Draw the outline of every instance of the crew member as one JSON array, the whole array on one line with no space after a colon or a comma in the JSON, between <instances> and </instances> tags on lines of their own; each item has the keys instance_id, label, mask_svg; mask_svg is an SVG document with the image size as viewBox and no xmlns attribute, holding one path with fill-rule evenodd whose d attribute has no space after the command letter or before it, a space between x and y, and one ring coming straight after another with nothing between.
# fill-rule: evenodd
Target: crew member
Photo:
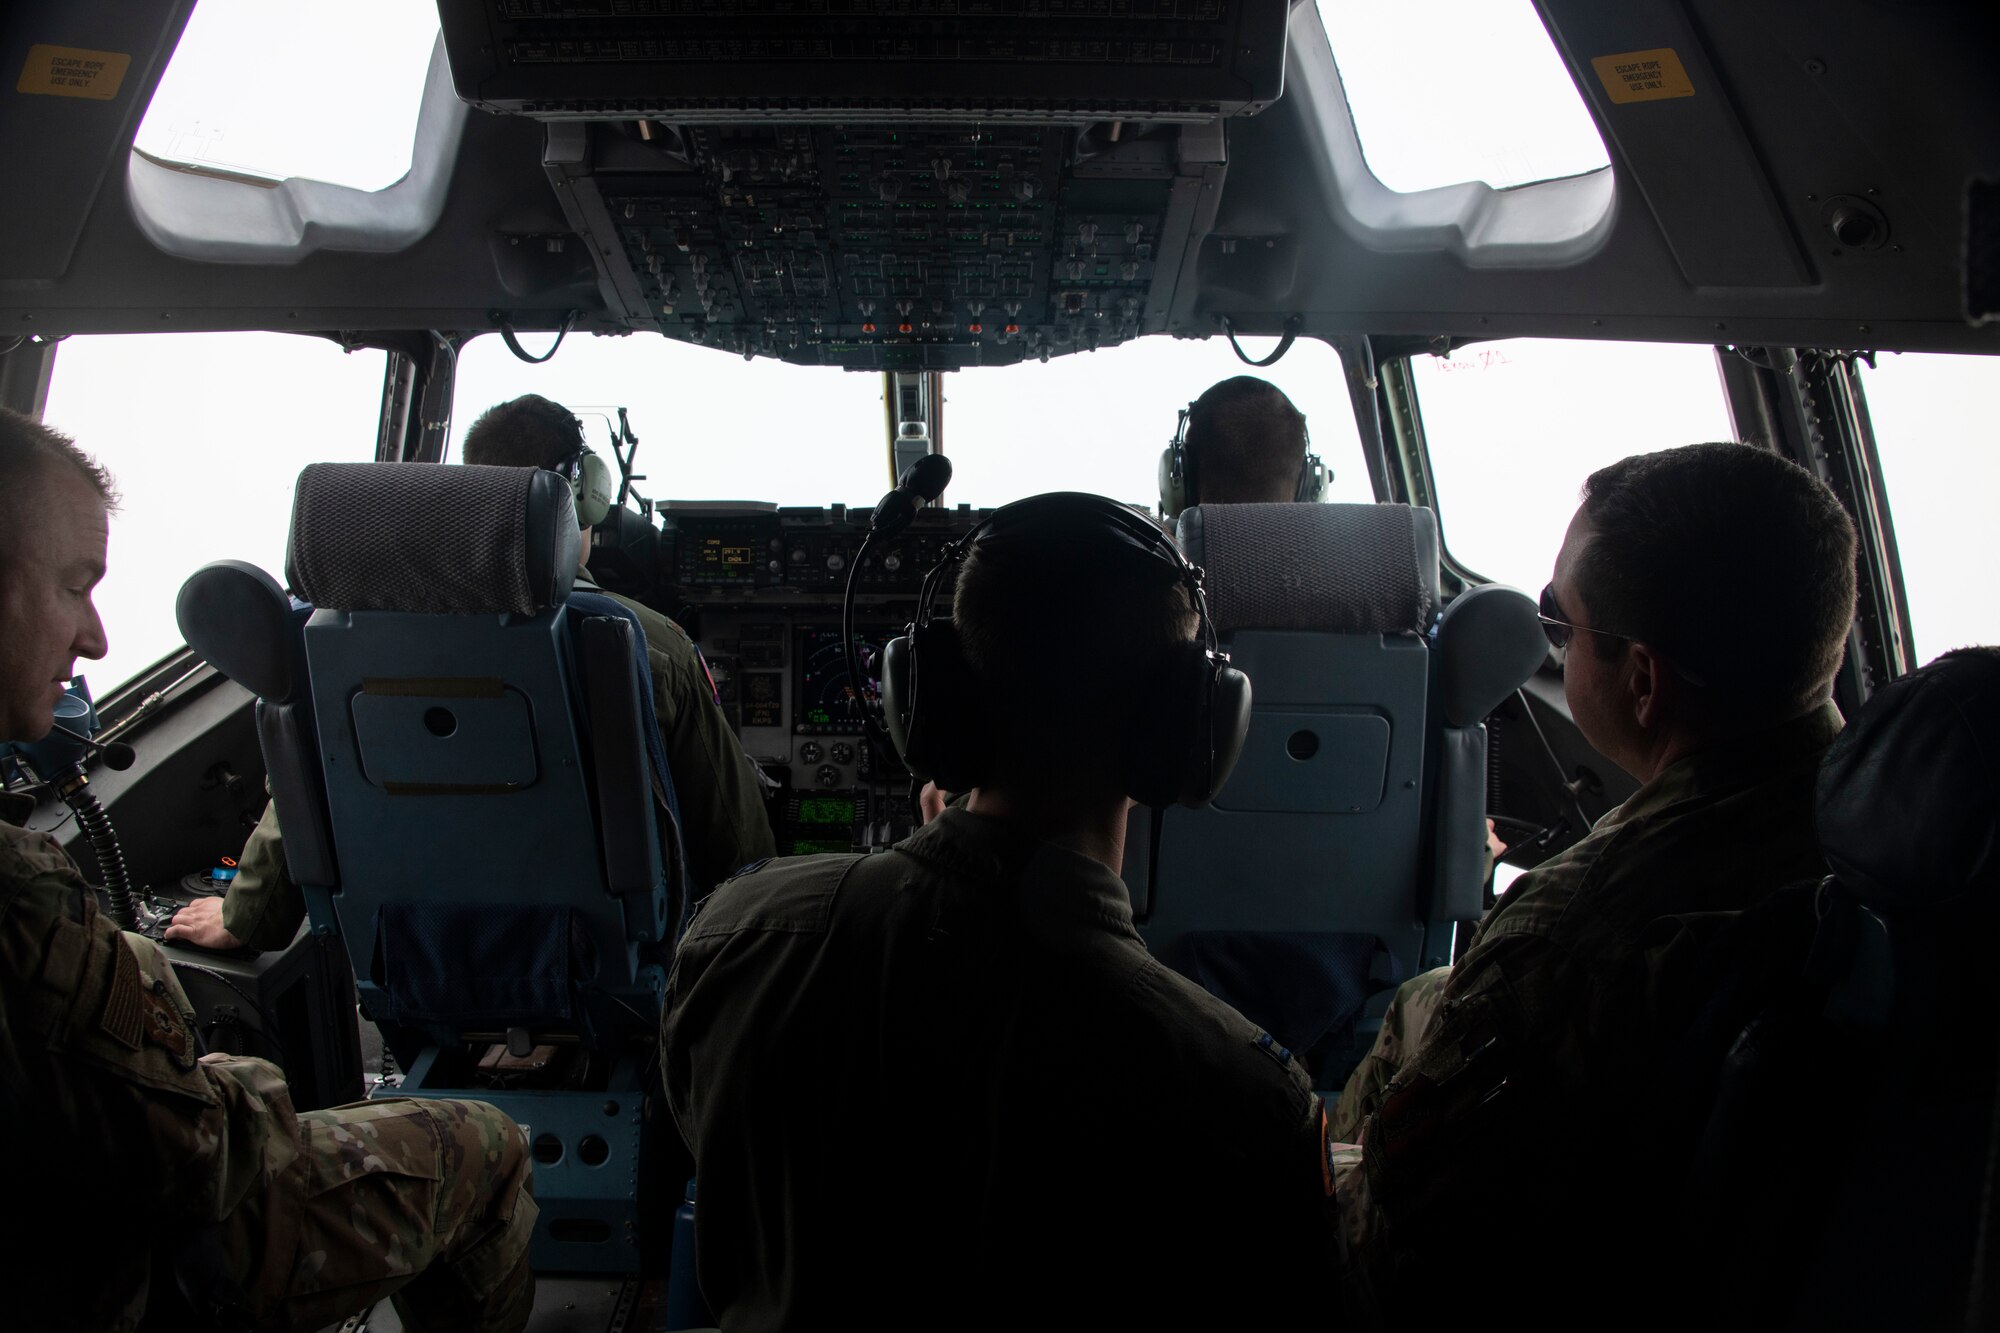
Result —
<instances>
[{"instance_id":1,"label":"crew member","mask_svg":"<svg viewBox=\"0 0 2000 1333\"><path fill-rule=\"evenodd\" d=\"M1327 479L1323 466L1311 452L1305 417L1275 385L1246 374L1221 381L1190 403L1160 464L1161 516L1170 522L1185 509L1200 504L1276 503L1321 498Z\"/></svg>"},{"instance_id":2,"label":"crew member","mask_svg":"<svg viewBox=\"0 0 2000 1333\"><path fill-rule=\"evenodd\" d=\"M1304 1072L1268 1034L1151 957L1135 930L1119 869L1141 738L1191 735L1207 721L1163 684L1170 663L1185 666L1195 624L1178 558L1149 522L1099 497L1040 496L1001 510L963 559L951 615L970 679L953 734L974 728L993 748L989 777L886 854L775 860L718 888L690 928L669 983L661 1046L668 1104L697 1164L701 1287L726 1329L813 1328L856 1317L885 1327L1070 1325L1262 1327L1315 1302L1331 1275L1333 1240L1319 1150L1321 1111ZM917 709L929 687L918 659Z\"/></svg>"},{"instance_id":3,"label":"crew member","mask_svg":"<svg viewBox=\"0 0 2000 1333\"><path fill-rule=\"evenodd\" d=\"M75 866L52 838L19 826L33 802L9 798L0 813L0 1115L13 1151L0 1185L0 1249L7 1253L9 1314L20 1328L129 1330L176 1296L159 1285L175 1284L206 1327L315 1330L392 1294L407 1327L420 1330L521 1330L534 1297L526 1249L536 1210L528 1191L530 1167L523 1131L493 1106L469 1101L387 1099L295 1116L281 1071L259 1059L201 1054L187 1000L162 954L145 938L114 930ZM0 409L0 735L29 742L46 735L76 659L102 657L107 639L90 597L104 570L112 482L71 440L29 418Z\"/></svg>"},{"instance_id":4,"label":"crew member","mask_svg":"<svg viewBox=\"0 0 2000 1333\"><path fill-rule=\"evenodd\" d=\"M657 717L682 816L687 862L699 890L706 891L740 866L773 855L776 843L762 802L759 777L723 715L705 666L691 638L672 620L633 599L607 593L636 614L645 635ZM165 938L212 948L282 948L291 941L305 913L303 894L287 875L275 809L269 805L241 855L239 869L224 898L198 898L177 912ZM579 420L560 404L532 393L492 407L477 419L465 437L461 454L468 464L537 467L577 476L589 457ZM590 578L585 565L574 584L578 591L605 593ZM586 558L590 548L590 527L586 525L581 546Z\"/></svg>"},{"instance_id":5,"label":"crew member","mask_svg":"<svg viewBox=\"0 0 2000 1333\"><path fill-rule=\"evenodd\" d=\"M1383 1317L1409 1304L1435 1314L1443 1296L1500 1319L1502 1275L1547 1256L1561 1256L1561 1280L1519 1288L1517 1310L1553 1327L1604 1316L1604 1302L1681 1280L1668 1276L1682 1165L1693 1148L1686 1118L1689 1073L1667 1058L1706 997L1699 974L1703 930L1785 884L1825 873L1812 824L1814 774L1842 722L1830 698L1855 604L1854 529L1831 491L1802 469L1756 446L1702 444L1624 459L1590 476L1541 600L1544 628L1562 657L1566 701L1584 738L1643 785L1567 851L1520 877L1487 916L1463 959L1403 985L1375 1049L1349 1079L1329 1130L1366 1148L1333 1154L1358 1304Z\"/></svg>"}]
</instances>

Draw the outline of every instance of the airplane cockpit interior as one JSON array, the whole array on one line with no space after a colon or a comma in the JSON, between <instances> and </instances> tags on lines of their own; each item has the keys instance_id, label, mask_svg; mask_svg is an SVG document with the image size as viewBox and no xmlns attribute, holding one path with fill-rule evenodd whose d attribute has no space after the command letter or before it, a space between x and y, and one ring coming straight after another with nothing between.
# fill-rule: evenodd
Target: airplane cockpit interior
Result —
<instances>
[{"instance_id":1,"label":"airplane cockpit interior","mask_svg":"<svg viewBox=\"0 0 2000 1333\"><path fill-rule=\"evenodd\" d=\"M1250 682L1240 750L1203 808L1137 805L1125 831L1121 877L1148 951L1241 1012L1330 1104L1381 1033L1396 988L1472 948L1507 886L1589 835L1643 785L1584 736L1540 601L1580 487L1593 470L1633 453L1742 440L1790 460L1828 487L1856 531L1857 604L1831 694L1848 725L1946 648L2000 641L1988 529L2000 489L2000 17L1986 0L415 0L324 7L325 14L240 0L21 0L0 13L0 405L67 432L111 472L120 494L99 605L111 659L73 662L55 731L0 743L8 799L99 888L101 913L170 960L207 1051L262 1057L280 1068L301 1114L374 1097L475 1098L525 1135L537 1214L533 1330L664 1330L729 1326L702 1299L693 1238L701 1197L660 1090L660 1019L677 942L721 878L700 843L727 798L675 748L679 698L719 723L698 744L748 759L736 816L768 822L758 859L884 854L924 826L932 769L903 748L908 644L926 614L946 615L964 549L1026 495L1084 490L1127 503L1200 571L1204 626ZM1995 1135L1991 1086L1955 1133L1951 1158L1797 1219L1801 1285L1766 1295L1771 1322L1814 1327L1837 1291L1866 1321L1841 1326L1990 1326ZM1203 503L1183 409L1213 382L1269 379L1310 419L1300 503ZM1843 957L1880 983L1835 986L1889 1047L1924 964L1904 947L1903 898L1863 891L1839 911ZM250 874L261 819L284 826L255 874L295 884L304 919L284 938L206 948L168 937L188 909ZM582 435L568 471L457 465L481 414L525 393L561 402ZM1879 1272L1843 1261L1873 1197L1943 1257ZM342 154L386 146L387 169L348 175L257 160L318 126ZM1066 644L1040 643L1024 697L1063 687ZM685 696L658 684L669 637L694 664ZM1742 596L1772 605L1802 596L1748 570ZM333 1326L402 1328L386 1299ZM1387 1311L1386 1328L1430 1327L1422 1310Z\"/></svg>"}]
</instances>

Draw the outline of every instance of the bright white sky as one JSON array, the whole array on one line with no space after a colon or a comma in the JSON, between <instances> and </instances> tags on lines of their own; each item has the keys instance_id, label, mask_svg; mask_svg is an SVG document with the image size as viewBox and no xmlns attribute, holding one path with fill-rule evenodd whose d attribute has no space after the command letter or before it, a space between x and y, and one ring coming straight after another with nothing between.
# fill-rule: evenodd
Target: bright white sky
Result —
<instances>
[{"instance_id":1,"label":"bright white sky","mask_svg":"<svg viewBox=\"0 0 2000 1333\"><path fill-rule=\"evenodd\" d=\"M346 353L321 340L276 334L73 337L59 348L47 417L111 467L127 499L112 528L111 572L98 596L113 648L89 673L99 694L178 646L172 599L188 573L216 557L246 558L280 573L292 482L304 462L372 456L384 356ZM1624 453L1729 436L1713 354L1707 347L1510 342L1419 361L1417 374L1449 549L1476 572L1535 591L1544 582L1583 476ZM496 338L480 338L463 352L453 445L483 406L538 391L585 413L595 442L605 429L587 408L627 406L640 439L641 492L664 497L871 505L887 482L879 377L755 362L649 337L577 338L544 367L517 362ZM276 5L265 0L202 0L138 137L148 152L280 177L297 174L379 189L407 171L421 79L437 29L434 10L410 0L351 0L335 6ZM1527 0L1427 0L1423 24L1379 0L1320 0L1371 168L1392 188L1414 189L1478 178L1500 187L1601 167L1605 152ZM1048 489L1082 489L1153 503L1156 465L1180 407L1214 381L1243 371L1223 341L1151 340L1036 365L956 374L946 379L945 446L959 468L947 501L989 505ZM1987 405L2000 396L2000 360L1893 355L1865 375L1912 601L1920 661L1960 642L2000 642L2000 550L1986 540L2000 467ZM1322 344L1303 342L1266 372L1306 413L1338 501L1371 499L1336 357ZM1476 106L1438 71L1475 67L1486 71ZM355 96L354 70L367 70L366 96Z\"/></svg>"}]
</instances>

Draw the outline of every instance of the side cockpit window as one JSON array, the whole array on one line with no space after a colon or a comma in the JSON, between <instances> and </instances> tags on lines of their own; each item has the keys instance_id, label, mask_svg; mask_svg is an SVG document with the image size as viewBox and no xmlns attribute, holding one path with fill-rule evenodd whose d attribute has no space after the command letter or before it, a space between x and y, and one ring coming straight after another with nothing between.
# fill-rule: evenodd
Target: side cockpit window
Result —
<instances>
[{"instance_id":1,"label":"side cockpit window","mask_svg":"<svg viewBox=\"0 0 2000 1333\"><path fill-rule=\"evenodd\" d=\"M2000 549L1991 536L1995 496L2000 496L2000 449L1996 449L1992 406L2000 396L2000 357L1883 353L1859 371L1890 506L1915 642L1910 661L1918 666L1957 646L2000 643L2000 600L1992 592L2000 580Z\"/></svg>"},{"instance_id":2,"label":"side cockpit window","mask_svg":"<svg viewBox=\"0 0 2000 1333\"><path fill-rule=\"evenodd\" d=\"M1442 356L1415 355L1410 367L1429 455L1442 540L1451 559L1469 574L1534 592L1549 579L1563 536L1590 473L1623 457L1687 444L1735 439L1713 347L1699 345L1515 339L1467 345Z\"/></svg>"},{"instance_id":3,"label":"side cockpit window","mask_svg":"<svg viewBox=\"0 0 2000 1333\"><path fill-rule=\"evenodd\" d=\"M122 501L110 524L109 572L94 596L110 642L103 661L78 663L99 698L182 646L173 606L183 580L201 565L222 558L245 559L281 576L293 489L300 468L312 461L366 461L374 456L385 358L379 350L350 353L323 339L268 332L70 337L57 346L44 419L111 471Z\"/></svg>"}]
</instances>

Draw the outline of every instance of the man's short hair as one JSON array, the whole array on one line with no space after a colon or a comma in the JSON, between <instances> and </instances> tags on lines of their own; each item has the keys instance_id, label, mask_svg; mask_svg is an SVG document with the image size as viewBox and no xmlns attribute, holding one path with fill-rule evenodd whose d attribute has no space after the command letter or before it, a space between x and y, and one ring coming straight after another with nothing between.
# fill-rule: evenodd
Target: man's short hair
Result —
<instances>
[{"instance_id":1,"label":"man's short hair","mask_svg":"<svg viewBox=\"0 0 2000 1333\"><path fill-rule=\"evenodd\" d=\"M567 408L540 395L528 394L492 407L480 415L465 435L460 453L467 464L558 469L583 448L583 425Z\"/></svg>"},{"instance_id":2,"label":"man's short hair","mask_svg":"<svg viewBox=\"0 0 2000 1333\"><path fill-rule=\"evenodd\" d=\"M1754 445L1710 442L1629 457L1593 473L1582 488L1583 508L1596 534L1576 561L1575 580L1594 628L1642 639L1703 682L1721 713L1797 712L1826 699L1841 660L1856 601L1854 527L1831 490L1802 468ZM1590 635L1601 653L1616 654L1621 645L1603 635Z\"/></svg>"},{"instance_id":3,"label":"man's short hair","mask_svg":"<svg viewBox=\"0 0 2000 1333\"><path fill-rule=\"evenodd\" d=\"M1108 777L1117 771L1120 741L1131 727L1159 726L1162 720L1137 716L1138 684L1163 669L1172 646L1188 642L1197 625L1187 594L1170 562L1111 535L1104 525L1062 514L973 545L959 569L951 613L965 656L989 705L988 723L996 742L1000 781L1031 781L1037 774L1082 771Z\"/></svg>"},{"instance_id":4,"label":"man's short hair","mask_svg":"<svg viewBox=\"0 0 2000 1333\"><path fill-rule=\"evenodd\" d=\"M1227 379L1209 388L1191 405L1185 445L1192 458L1195 496L1201 504L1277 502L1293 500L1307 447L1305 418L1282 391L1264 380L1245 375Z\"/></svg>"},{"instance_id":5,"label":"man's short hair","mask_svg":"<svg viewBox=\"0 0 2000 1333\"><path fill-rule=\"evenodd\" d=\"M0 549L5 549L26 517L25 506L36 502L35 484L52 469L67 468L87 482L110 509L117 507L117 493L110 473L78 448L71 438L36 419L8 409L0 408Z\"/></svg>"}]
</instances>

